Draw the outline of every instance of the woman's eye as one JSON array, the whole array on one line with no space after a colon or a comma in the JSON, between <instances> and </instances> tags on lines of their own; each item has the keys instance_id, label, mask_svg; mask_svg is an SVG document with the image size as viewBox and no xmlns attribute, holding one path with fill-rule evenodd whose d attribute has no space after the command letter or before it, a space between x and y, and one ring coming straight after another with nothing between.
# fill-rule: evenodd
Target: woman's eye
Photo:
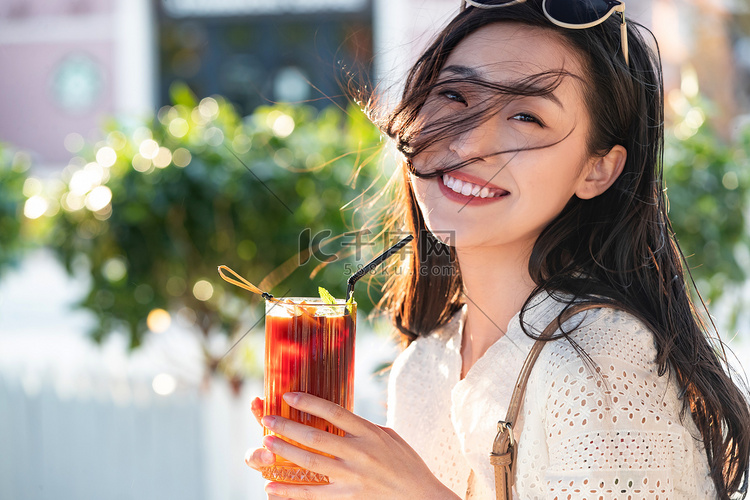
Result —
<instances>
[{"instance_id":1,"label":"woman's eye","mask_svg":"<svg viewBox=\"0 0 750 500\"><path fill-rule=\"evenodd\" d=\"M451 90L445 90L440 93L440 95L452 101L458 102L463 104L467 104L467 102L461 93Z\"/></svg>"},{"instance_id":2,"label":"woman's eye","mask_svg":"<svg viewBox=\"0 0 750 500\"><path fill-rule=\"evenodd\" d=\"M543 127L542 121L535 117L535 116L528 113L518 113L510 118L519 121L531 123L535 123Z\"/></svg>"}]
</instances>

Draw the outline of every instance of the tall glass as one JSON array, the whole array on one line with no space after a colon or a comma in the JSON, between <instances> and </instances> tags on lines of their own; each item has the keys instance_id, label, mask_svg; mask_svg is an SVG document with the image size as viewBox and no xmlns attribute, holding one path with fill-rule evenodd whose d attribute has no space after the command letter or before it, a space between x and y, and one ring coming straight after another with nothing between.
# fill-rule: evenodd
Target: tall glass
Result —
<instances>
[{"instance_id":1,"label":"tall glass","mask_svg":"<svg viewBox=\"0 0 750 500\"><path fill-rule=\"evenodd\" d=\"M292 298L279 302L275 300L266 300L266 326L264 384L264 415L277 415L339 435L344 433L321 418L293 409L283 401L282 397L285 392L303 392L318 396L338 404L350 411L353 407L354 350L356 326L356 302L347 306L342 299L333 305L323 303L319 298ZM278 456L274 465L264 468L262 472L264 478L278 482L320 484L329 482L327 477L302 468ZM274 434L266 429L265 434Z\"/></svg>"}]
</instances>

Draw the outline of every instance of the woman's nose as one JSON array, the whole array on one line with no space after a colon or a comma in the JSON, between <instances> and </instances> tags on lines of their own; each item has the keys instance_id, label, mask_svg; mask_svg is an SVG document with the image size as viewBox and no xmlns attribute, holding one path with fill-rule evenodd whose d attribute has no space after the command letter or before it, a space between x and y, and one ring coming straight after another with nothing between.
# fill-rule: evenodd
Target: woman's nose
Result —
<instances>
[{"instance_id":1,"label":"woman's nose","mask_svg":"<svg viewBox=\"0 0 750 500\"><path fill-rule=\"evenodd\" d=\"M463 160L474 158L483 158L497 151L497 133L496 127L492 125L492 119L483 123L478 124L452 138L448 148Z\"/></svg>"}]
</instances>

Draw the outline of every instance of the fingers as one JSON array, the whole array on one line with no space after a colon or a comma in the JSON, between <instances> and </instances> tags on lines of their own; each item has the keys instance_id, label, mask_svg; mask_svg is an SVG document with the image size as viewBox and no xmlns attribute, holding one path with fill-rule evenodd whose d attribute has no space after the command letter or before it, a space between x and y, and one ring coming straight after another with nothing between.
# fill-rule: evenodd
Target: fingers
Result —
<instances>
[{"instance_id":1,"label":"fingers","mask_svg":"<svg viewBox=\"0 0 750 500\"><path fill-rule=\"evenodd\" d=\"M341 446L341 437L320 429L299 423L282 417L271 416L267 416L262 419L262 425L277 435L281 436L307 448L338 457ZM285 458L292 459L285 456Z\"/></svg>"},{"instance_id":2,"label":"fingers","mask_svg":"<svg viewBox=\"0 0 750 500\"><path fill-rule=\"evenodd\" d=\"M263 445L274 454L292 462L305 469L328 476L340 469L340 465L336 459L312 451L308 451L292 444L279 437L270 435L263 438Z\"/></svg>"},{"instance_id":3,"label":"fingers","mask_svg":"<svg viewBox=\"0 0 750 500\"><path fill-rule=\"evenodd\" d=\"M245 463L250 467L256 470L259 470L274 464L275 460L274 454L270 451L264 448L260 448L258 449L252 449L248 450L245 456Z\"/></svg>"},{"instance_id":4,"label":"fingers","mask_svg":"<svg viewBox=\"0 0 750 500\"><path fill-rule=\"evenodd\" d=\"M258 423L262 425L261 420L263 416L263 400L257 397L251 402L251 410L253 415L256 419Z\"/></svg>"},{"instance_id":5,"label":"fingers","mask_svg":"<svg viewBox=\"0 0 750 500\"><path fill-rule=\"evenodd\" d=\"M283 395L284 400L292 407L319 417L324 419L345 432L356 436L362 433L367 423L366 421L334 403L318 397L303 393L291 392Z\"/></svg>"},{"instance_id":6,"label":"fingers","mask_svg":"<svg viewBox=\"0 0 750 500\"><path fill-rule=\"evenodd\" d=\"M313 500L331 498L330 492L333 485L305 485L270 482L266 485L265 490L269 495L269 500L273 498L296 500Z\"/></svg>"}]
</instances>

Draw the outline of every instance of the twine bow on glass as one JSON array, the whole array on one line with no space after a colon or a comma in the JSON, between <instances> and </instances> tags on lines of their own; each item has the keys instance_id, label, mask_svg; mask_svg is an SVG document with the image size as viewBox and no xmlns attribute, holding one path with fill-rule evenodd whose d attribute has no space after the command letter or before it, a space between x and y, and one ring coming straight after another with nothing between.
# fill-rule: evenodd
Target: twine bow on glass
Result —
<instances>
[{"instance_id":1,"label":"twine bow on glass","mask_svg":"<svg viewBox=\"0 0 750 500\"><path fill-rule=\"evenodd\" d=\"M227 266L226 265L218 266L218 271L223 280L228 282L253 293L261 295L264 299L271 300L280 300L275 298L269 293L263 291ZM231 273L235 278L230 277L225 274L225 272Z\"/></svg>"}]
</instances>

